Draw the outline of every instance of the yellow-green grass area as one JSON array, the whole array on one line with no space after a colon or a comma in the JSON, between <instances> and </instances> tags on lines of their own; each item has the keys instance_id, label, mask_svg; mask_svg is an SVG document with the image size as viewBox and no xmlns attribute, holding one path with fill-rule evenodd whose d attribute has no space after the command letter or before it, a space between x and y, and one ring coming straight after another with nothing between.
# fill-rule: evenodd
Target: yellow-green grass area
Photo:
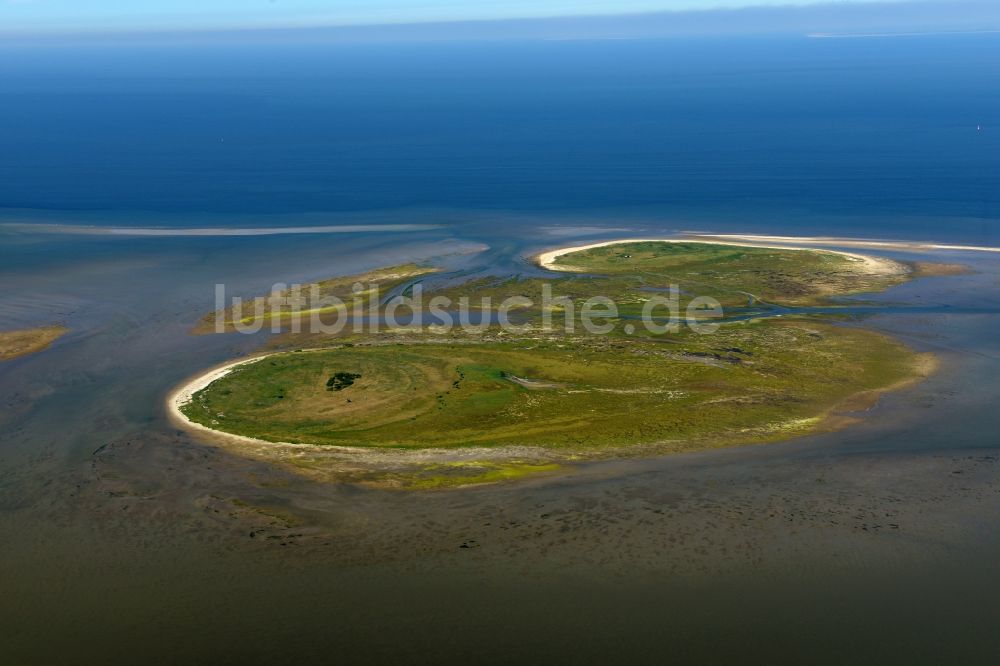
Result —
<instances>
[{"instance_id":1,"label":"yellow-green grass area","mask_svg":"<svg viewBox=\"0 0 1000 666\"><path fill-rule=\"evenodd\" d=\"M378 269L365 274L338 277L303 285L294 292L290 287L272 294L243 300L238 307L231 306L222 311L209 313L200 320L192 332L196 334L208 334L220 331L227 332L255 324L271 326L276 318L283 327L292 322L294 312L307 327L310 317L317 316L323 324L331 324L343 317L349 317L356 312L368 313L379 306L381 300L396 290L420 278L438 272L436 268L412 264L407 264Z\"/></svg>"},{"instance_id":2,"label":"yellow-green grass area","mask_svg":"<svg viewBox=\"0 0 1000 666\"><path fill-rule=\"evenodd\" d=\"M473 462L453 462L433 463L412 467L406 471L382 472L367 475L364 481L371 485L386 487L394 487L411 490L439 490L457 487L508 482L555 473L563 468L559 463L537 463L518 461L496 461L482 460Z\"/></svg>"},{"instance_id":3,"label":"yellow-green grass area","mask_svg":"<svg viewBox=\"0 0 1000 666\"><path fill-rule=\"evenodd\" d=\"M500 463L484 461L472 463L440 463L426 466L418 472L406 475L398 479L399 485L416 490L429 490L459 486L467 486L485 483L498 483L502 481L512 481L536 475L558 471L561 467L555 463L547 463L537 464L517 462Z\"/></svg>"},{"instance_id":4,"label":"yellow-green grass area","mask_svg":"<svg viewBox=\"0 0 1000 666\"><path fill-rule=\"evenodd\" d=\"M709 336L688 335L664 340L614 337L540 337L512 342L380 344L274 354L240 367L198 392L182 410L188 419L218 431L270 442L402 450L531 447L562 454L600 455L643 451L683 451L785 439L820 429L839 408L919 377L922 357L893 339L874 332L804 320L734 323ZM344 373L356 378L345 388L330 389L331 379ZM504 475L501 467L480 472Z\"/></svg>"},{"instance_id":5,"label":"yellow-green grass area","mask_svg":"<svg viewBox=\"0 0 1000 666\"><path fill-rule=\"evenodd\" d=\"M67 333L69 329L60 325L54 325L38 328L9 331L0 331L0 362L10 360L42 351L46 349L54 342Z\"/></svg>"},{"instance_id":6,"label":"yellow-green grass area","mask_svg":"<svg viewBox=\"0 0 1000 666\"><path fill-rule=\"evenodd\" d=\"M445 297L455 304L451 311L467 306L472 323L478 322L475 311L491 311L495 320L504 306L509 322L516 325L529 324L536 328L547 326L557 329L581 330L584 311L592 301L586 317L598 325L618 320L623 326L627 319L641 318L647 307L652 322L659 324L673 315L665 301L676 297L675 314L681 321L688 315L690 306L698 297L708 296L715 298L726 309L744 308L753 302L748 294L705 284L675 283L649 275L623 275L606 276L594 275L571 275L548 277L502 276L477 278L426 294L425 304L438 297ZM609 301L613 306L613 316L606 317ZM697 310L691 310L692 318L701 319Z\"/></svg>"},{"instance_id":7,"label":"yellow-green grass area","mask_svg":"<svg viewBox=\"0 0 1000 666\"><path fill-rule=\"evenodd\" d=\"M517 275L476 277L459 284L436 290L425 295L425 303L436 297L444 297L453 303L455 308L467 306L469 310L497 310L508 299L527 299L531 305L525 301L508 303L509 311L514 315L540 314L544 308L553 313L563 313L567 306L565 299L571 299L576 305L577 313L585 300L595 297L603 297L612 299L623 314L632 306L640 310L643 303L659 293L657 289L669 287L669 283L633 275L602 276L560 275L549 277L528 277ZM682 294L681 303L689 299L689 294ZM741 305L747 300L741 296Z\"/></svg>"},{"instance_id":8,"label":"yellow-green grass area","mask_svg":"<svg viewBox=\"0 0 1000 666\"><path fill-rule=\"evenodd\" d=\"M826 303L831 297L881 291L911 279L912 267L886 259L814 249L788 249L687 242L642 241L620 243L576 251L556 257L551 267L555 269L609 275L628 276L662 286L668 283L678 284L686 291L714 297L727 305L751 295L763 301L791 305L810 305Z\"/></svg>"}]
</instances>

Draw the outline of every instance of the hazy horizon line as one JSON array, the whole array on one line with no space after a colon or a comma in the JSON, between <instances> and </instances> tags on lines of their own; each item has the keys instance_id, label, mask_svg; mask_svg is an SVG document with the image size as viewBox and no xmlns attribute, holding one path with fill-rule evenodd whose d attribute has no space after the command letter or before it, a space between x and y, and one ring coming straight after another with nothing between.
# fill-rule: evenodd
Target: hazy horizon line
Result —
<instances>
[{"instance_id":1,"label":"hazy horizon line","mask_svg":"<svg viewBox=\"0 0 1000 666\"><path fill-rule=\"evenodd\" d=\"M37 42L46 43L67 39L87 42L198 38L263 39L288 36L334 39L346 42L383 41L447 41L524 38L547 39L631 39L648 37L771 34L828 35L837 37L837 33L862 32L872 35L991 33L1000 30L1000 4L983 0L879 0L874 2L765 5L734 7L533 17L414 21L355 24L194 27L133 28L77 30L0 30L0 45Z\"/></svg>"}]
</instances>

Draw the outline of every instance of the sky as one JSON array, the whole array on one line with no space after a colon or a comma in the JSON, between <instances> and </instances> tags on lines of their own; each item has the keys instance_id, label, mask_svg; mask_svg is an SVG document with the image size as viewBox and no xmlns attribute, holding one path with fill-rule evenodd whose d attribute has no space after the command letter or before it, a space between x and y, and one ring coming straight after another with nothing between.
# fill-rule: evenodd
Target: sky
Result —
<instances>
[{"instance_id":1,"label":"sky","mask_svg":"<svg viewBox=\"0 0 1000 666\"><path fill-rule=\"evenodd\" d=\"M823 4L829 0L0 0L0 33L106 32L162 30L225 30L255 28L322 27L550 17L563 17L651 12L683 12L750 7ZM861 0L841 0L838 4L872 4ZM881 0L894 4L909 3L914 0Z\"/></svg>"}]
</instances>

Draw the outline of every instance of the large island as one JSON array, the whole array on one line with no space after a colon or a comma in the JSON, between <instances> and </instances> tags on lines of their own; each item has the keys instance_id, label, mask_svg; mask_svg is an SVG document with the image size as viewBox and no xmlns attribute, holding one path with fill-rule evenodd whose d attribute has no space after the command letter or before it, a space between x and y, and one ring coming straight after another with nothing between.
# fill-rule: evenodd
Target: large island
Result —
<instances>
[{"instance_id":1,"label":"large island","mask_svg":"<svg viewBox=\"0 0 1000 666\"><path fill-rule=\"evenodd\" d=\"M933 370L934 358L843 318L844 296L883 290L915 277L913 267L886 259L832 251L665 240L629 240L553 250L535 258L551 275L481 277L440 286L429 294L481 303L516 296L533 302L520 310L517 334L489 324L476 331L423 329L325 336L298 332L278 337L275 350L210 371L181 388L170 399L172 414L185 426L251 454L276 459L323 478L411 488L435 488L495 481L559 469L570 461L598 457L647 455L770 442L845 426L886 391L910 384ZM687 329L654 333L637 324L645 303L675 284L684 302L707 295L725 306L725 314L711 335ZM566 313L540 304L545 287L575 299L599 294L620 304L600 334L550 325ZM434 271L409 265L367 274L387 276L397 289ZM361 300L367 295L347 292L352 277L320 283ZM212 321L246 320L246 311L214 313Z\"/></svg>"}]
</instances>

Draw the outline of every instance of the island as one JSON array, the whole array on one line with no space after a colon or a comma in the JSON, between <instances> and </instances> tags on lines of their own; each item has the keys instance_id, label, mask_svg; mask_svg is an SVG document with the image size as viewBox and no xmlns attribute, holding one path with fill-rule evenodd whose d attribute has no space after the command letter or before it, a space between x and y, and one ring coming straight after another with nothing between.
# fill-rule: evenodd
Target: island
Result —
<instances>
[{"instance_id":1,"label":"island","mask_svg":"<svg viewBox=\"0 0 1000 666\"><path fill-rule=\"evenodd\" d=\"M885 258L828 250L680 240L630 239L548 251L534 258L545 274L476 277L438 285L427 294L490 308L505 298L521 299L516 332L502 329L488 313L478 329L422 327L359 333L349 327L335 336L290 330L274 339L271 350L212 369L181 387L170 396L170 412L182 426L253 455L274 459L317 477L401 488L446 488L557 472L573 461L622 456L655 455L780 441L850 425L884 393L910 385L934 371L935 359L844 315L847 296L881 291L915 278L918 268ZM671 289L681 308L707 296L724 306L709 335L686 326L664 333L637 325L651 299ZM382 276L399 295L438 269L410 265L319 283L349 299L337 314L349 315L356 300L379 308L364 291L348 286ZM544 302L545 288L560 294L562 304L597 294L618 304L615 313L604 316L600 335L582 329L578 309ZM214 313L202 323L242 320L251 315L244 310ZM290 315L279 308L268 320Z\"/></svg>"}]
</instances>

